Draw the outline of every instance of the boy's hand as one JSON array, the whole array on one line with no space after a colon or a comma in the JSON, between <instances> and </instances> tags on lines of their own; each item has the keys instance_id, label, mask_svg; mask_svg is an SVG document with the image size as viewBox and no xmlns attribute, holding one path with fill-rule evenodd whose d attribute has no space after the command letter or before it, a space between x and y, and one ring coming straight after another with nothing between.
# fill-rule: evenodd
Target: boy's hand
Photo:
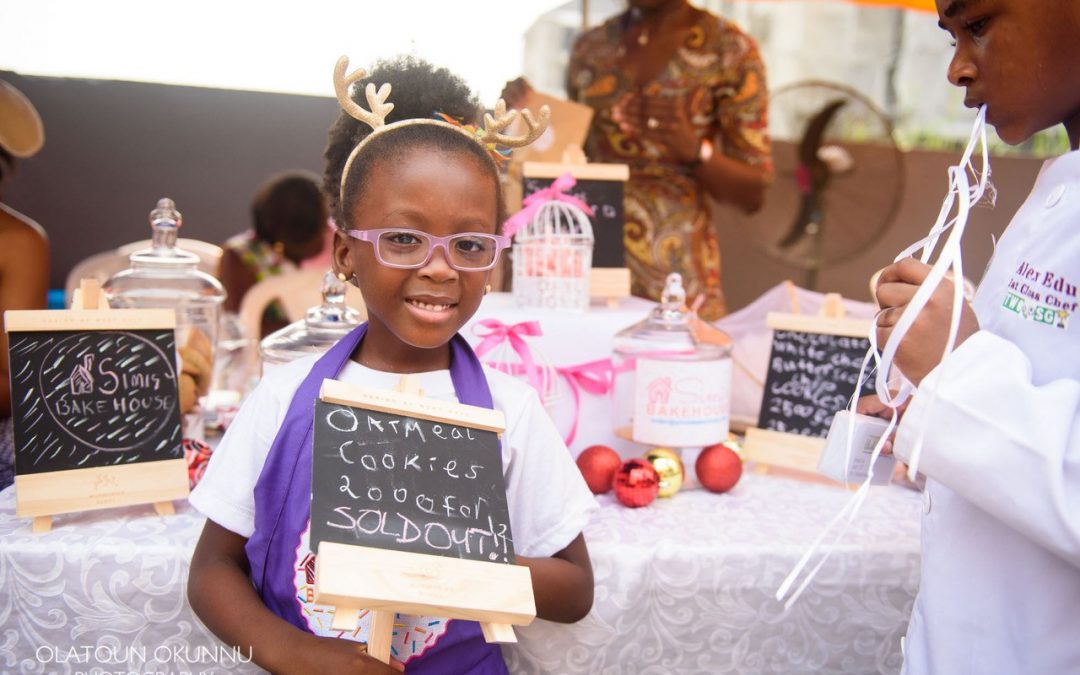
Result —
<instances>
[{"instance_id":1,"label":"boy's hand","mask_svg":"<svg viewBox=\"0 0 1080 675\"><path fill-rule=\"evenodd\" d=\"M861 397L856 404L856 412L862 414L876 417L888 420L892 418L892 408L883 404L877 394L872 394ZM882 452L883 455L891 455L893 451L893 440L895 436L895 429L883 445ZM898 422L902 418L904 410L906 409L908 402L906 402L897 409Z\"/></svg>"},{"instance_id":2,"label":"boy's hand","mask_svg":"<svg viewBox=\"0 0 1080 675\"><path fill-rule=\"evenodd\" d=\"M953 297L953 281L946 276L917 317L897 350L894 363L904 375L917 386L926 375L941 362L950 325ZM931 267L912 258L907 258L884 268L878 279L876 293L878 304L882 309L876 320L878 347L885 344L904 310L929 273ZM979 330L978 321L970 305L965 302L962 309L956 342L957 347L971 335Z\"/></svg>"}]
</instances>

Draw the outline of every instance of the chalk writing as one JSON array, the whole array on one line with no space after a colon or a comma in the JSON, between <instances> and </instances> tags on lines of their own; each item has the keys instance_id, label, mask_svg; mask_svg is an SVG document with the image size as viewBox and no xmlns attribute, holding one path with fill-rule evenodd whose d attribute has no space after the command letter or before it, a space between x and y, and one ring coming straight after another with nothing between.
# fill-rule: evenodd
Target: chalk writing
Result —
<instances>
[{"instance_id":1,"label":"chalk writing","mask_svg":"<svg viewBox=\"0 0 1080 675\"><path fill-rule=\"evenodd\" d=\"M825 437L836 412L845 408L857 385L862 362L869 345L868 339L775 329L774 333L758 427L771 430L808 436ZM862 393L870 393L873 387L868 382Z\"/></svg>"},{"instance_id":2,"label":"chalk writing","mask_svg":"<svg viewBox=\"0 0 1080 675\"><path fill-rule=\"evenodd\" d=\"M174 335L172 329L155 330L114 331L20 332L11 333L10 349L17 474L22 474L182 458L180 419L176 384Z\"/></svg>"},{"instance_id":3,"label":"chalk writing","mask_svg":"<svg viewBox=\"0 0 1080 675\"><path fill-rule=\"evenodd\" d=\"M318 401L316 405L313 450L311 520L311 543L314 551L322 540L485 561L513 562L514 554L502 470L500 441L494 432Z\"/></svg>"}]
</instances>

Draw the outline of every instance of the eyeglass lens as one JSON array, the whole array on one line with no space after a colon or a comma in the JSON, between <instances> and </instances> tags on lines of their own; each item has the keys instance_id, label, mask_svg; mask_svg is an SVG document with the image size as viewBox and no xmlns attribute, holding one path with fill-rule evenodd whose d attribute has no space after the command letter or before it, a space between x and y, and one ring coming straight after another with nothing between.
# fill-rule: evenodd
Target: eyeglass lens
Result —
<instances>
[{"instance_id":1,"label":"eyeglass lens","mask_svg":"<svg viewBox=\"0 0 1080 675\"><path fill-rule=\"evenodd\" d=\"M420 232L398 231L380 233L378 240L378 255L383 262L393 265L421 265L427 260L432 244L431 238ZM479 234L462 234L449 237L446 244L450 266L460 269L481 269L492 265L498 250L495 238Z\"/></svg>"}]
</instances>

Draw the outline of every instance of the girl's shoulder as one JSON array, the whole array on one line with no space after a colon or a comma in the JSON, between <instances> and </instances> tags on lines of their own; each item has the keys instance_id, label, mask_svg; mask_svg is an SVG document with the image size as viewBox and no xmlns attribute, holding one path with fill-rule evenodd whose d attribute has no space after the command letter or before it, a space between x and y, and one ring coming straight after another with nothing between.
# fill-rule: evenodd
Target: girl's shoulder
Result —
<instances>
[{"instance_id":1,"label":"girl's shoulder","mask_svg":"<svg viewBox=\"0 0 1080 675\"><path fill-rule=\"evenodd\" d=\"M506 415L508 426L511 420L521 416L532 406L542 407L538 393L532 386L522 379L484 364L484 370L496 409L500 410Z\"/></svg>"}]
</instances>

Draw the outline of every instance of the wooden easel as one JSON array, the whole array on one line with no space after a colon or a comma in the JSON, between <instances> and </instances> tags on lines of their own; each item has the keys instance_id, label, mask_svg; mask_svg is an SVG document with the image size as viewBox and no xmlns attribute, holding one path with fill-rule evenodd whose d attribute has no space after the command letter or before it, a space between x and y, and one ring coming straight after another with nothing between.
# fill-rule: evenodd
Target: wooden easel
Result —
<instances>
[{"instance_id":1,"label":"wooden easel","mask_svg":"<svg viewBox=\"0 0 1080 675\"><path fill-rule=\"evenodd\" d=\"M332 629L353 632L364 608L371 614L367 653L385 663L389 663L395 613L424 614L479 621L486 642L517 642L512 625L529 625L536 614L530 571L524 566L462 559L322 541L316 554L314 596L316 602L335 606ZM430 420L500 432L503 428L502 414L494 411L484 411L464 417L458 411L462 406L424 397L414 376L403 375L391 396L358 400L353 386L331 380L324 381L321 393L322 401L410 415Z\"/></svg>"},{"instance_id":2,"label":"wooden easel","mask_svg":"<svg viewBox=\"0 0 1080 675\"><path fill-rule=\"evenodd\" d=\"M67 470L52 473L16 476L16 516L32 518L32 532L41 533L51 531L53 514L150 502L157 514L163 516L176 514L172 499L184 499L188 493L186 464L182 458L149 463ZM78 288L74 290L71 309L74 319L52 320L50 311L24 312L6 316L6 330L75 329L88 318L96 319L94 328L115 327L133 329L175 327L175 314L170 310L112 310L104 299L100 283L94 279L82 279ZM126 492L103 506L84 495L85 485L96 480L107 480L125 486ZM175 479L180 469L184 472L182 485Z\"/></svg>"}]
</instances>

